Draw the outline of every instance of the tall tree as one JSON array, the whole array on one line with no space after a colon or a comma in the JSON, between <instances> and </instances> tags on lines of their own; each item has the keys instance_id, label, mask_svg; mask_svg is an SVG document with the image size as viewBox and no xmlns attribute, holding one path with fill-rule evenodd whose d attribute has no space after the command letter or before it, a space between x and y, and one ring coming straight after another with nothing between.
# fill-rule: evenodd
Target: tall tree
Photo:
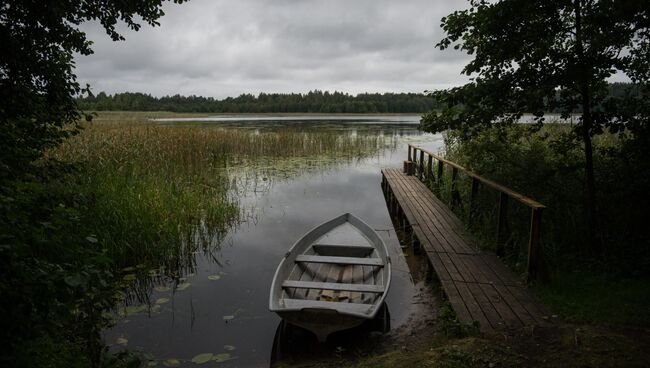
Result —
<instances>
[{"instance_id":1,"label":"tall tree","mask_svg":"<svg viewBox=\"0 0 650 368\"><path fill-rule=\"evenodd\" d=\"M75 124L80 116L74 97L83 91L74 74L74 54L87 55L92 54L91 43L79 26L86 21L95 21L101 24L113 40L124 40L116 28L119 21L136 32L140 27L140 21L154 26L158 24L157 20L164 14L161 8L164 0L131 0L115 1L93 0L68 0L48 1L26 0L5 0L0 7L0 42L2 49L0 56L0 149L0 182L20 176L31 163L40 156L45 149L57 144L74 130L67 127ZM176 4L186 0L174 0Z\"/></svg>"},{"instance_id":2,"label":"tall tree","mask_svg":"<svg viewBox=\"0 0 650 368\"><path fill-rule=\"evenodd\" d=\"M543 123L545 112L558 110L566 119L572 111L581 111L579 121L575 128L576 137L583 142L585 157L585 207L588 230L594 230L596 207L592 138L607 128L614 133L626 128L635 134L647 136L649 127L650 37L650 2L633 0L503 0L497 1L471 0L469 9L454 12L442 20L442 27L447 34L437 45L442 51L452 46L474 56L473 60L463 68L463 73L473 78L464 86L431 93L443 107L441 112L431 112L422 117L423 130L438 132L448 129L461 130L467 139L486 126L515 124L524 113L532 113L539 126ZM635 85L634 91L618 96L609 94L606 79L616 74L628 76Z\"/></svg>"}]
</instances>

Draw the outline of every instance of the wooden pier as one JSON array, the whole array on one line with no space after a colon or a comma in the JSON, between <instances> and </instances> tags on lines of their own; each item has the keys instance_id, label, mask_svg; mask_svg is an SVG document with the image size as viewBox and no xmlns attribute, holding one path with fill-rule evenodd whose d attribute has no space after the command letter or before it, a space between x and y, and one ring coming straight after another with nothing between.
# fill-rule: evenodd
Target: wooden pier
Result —
<instances>
[{"instance_id":1,"label":"wooden pier","mask_svg":"<svg viewBox=\"0 0 650 368\"><path fill-rule=\"evenodd\" d=\"M531 207L531 226L529 246L529 275L537 278L543 275L539 245L542 205L528 198L470 172L458 165L417 147L409 146L409 155L404 170L390 168L382 170L382 185L390 211L399 227L411 229L415 242L415 247L425 253L431 268L437 276L449 302L462 323L478 323L481 331L487 334L549 324L550 312L529 293L524 282L507 267L495 254L477 249L474 240L467 234L461 221L447 205L440 200L424 182L433 183L442 179L445 164L452 168L451 178L455 180L461 170L471 177L472 195L480 185L487 185ZM498 213L505 213L502 195ZM502 227L504 220L500 218L498 227ZM436 164L438 173L434 173L434 160ZM417 155L418 150L420 154L419 161ZM456 189L451 185L452 192Z\"/></svg>"}]
</instances>

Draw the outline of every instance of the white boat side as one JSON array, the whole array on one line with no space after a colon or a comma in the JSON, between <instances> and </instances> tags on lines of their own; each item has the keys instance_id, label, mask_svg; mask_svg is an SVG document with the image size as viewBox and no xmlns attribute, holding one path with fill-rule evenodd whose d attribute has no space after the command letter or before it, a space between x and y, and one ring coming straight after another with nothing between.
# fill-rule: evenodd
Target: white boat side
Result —
<instances>
[{"instance_id":1,"label":"white boat side","mask_svg":"<svg viewBox=\"0 0 650 368\"><path fill-rule=\"evenodd\" d=\"M310 310L335 311L341 315L365 319L373 319L384 302L390 286L391 276L391 262L386 245L376 232L366 223L350 213L346 213L315 227L298 240L284 256L277 268L271 285L269 305L270 310L284 316L288 312L298 312L302 310ZM303 255L302 260L306 259L305 254L315 242L337 227L347 222L355 228L366 238L369 245L374 248L376 255L381 261L381 285L383 289L372 302L367 304L358 303L319 301L294 299L286 299L282 283L288 280L299 256ZM344 257L329 257L328 261L336 264L337 260L342 260ZM369 290L368 286L363 290ZM285 298L288 303L284 303Z\"/></svg>"}]
</instances>

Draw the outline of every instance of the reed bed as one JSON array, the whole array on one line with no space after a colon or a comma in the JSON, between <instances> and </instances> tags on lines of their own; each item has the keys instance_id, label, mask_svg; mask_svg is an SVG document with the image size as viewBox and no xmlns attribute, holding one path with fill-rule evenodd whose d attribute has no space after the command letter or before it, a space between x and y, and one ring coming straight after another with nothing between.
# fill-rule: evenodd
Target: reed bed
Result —
<instances>
[{"instance_id":1,"label":"reed bed","mask_svg":"<svg viewBox=\"0 0 650 368\"><path fill-rule=\"evenodd\" d=\"M199 125L164 125L136 121L104 121L87 124L82 132L48 154L51 158L76 164L80 169L73 180L86 195L94 197L93 223L88 226L94 230L98 242L121 267L130 266L136 263L145 263L165 266L168 270L180 268L191 263L192 255L197 249L218 246L220 236L239 220L238 197L243 194L237 187L242 181L236 178L238 172L255 171L258 164L266 176L276 171L267 168L274 163L283 169L278 171L285 175L287 163L301 161L310 163L348 160L373 154L386 145L385 138L372 135L354 135L315 130L303 131L288 128L262 132L240 129L224 129Z\"/></svg>"}]
</instances>

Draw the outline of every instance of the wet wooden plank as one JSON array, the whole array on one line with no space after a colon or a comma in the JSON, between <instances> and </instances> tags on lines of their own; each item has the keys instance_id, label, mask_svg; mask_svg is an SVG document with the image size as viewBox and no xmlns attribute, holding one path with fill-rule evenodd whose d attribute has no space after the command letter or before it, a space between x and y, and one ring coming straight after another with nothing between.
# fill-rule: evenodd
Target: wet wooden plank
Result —
<instances>
[{"instance_id":1,"label":"wet wooden plank","mask_svg":"<svg viewBox=\"0 0 650 368\"><path fill-rule=\"evenodd\" d=\"M352 283L364 284L363 277L363 266L352 266L353 268L352 279ZM363 293L350 293L350 302L355 303L361 303L363 297Z\"/></svg>"},{"instance_id":2,"label":"wet wooden plank","mask_svg":"<svg viewBox=\"0 0 650 368\"><path fill-rule=\"evenodd\" d=\"M344 284L351 284L352 282L353 271L354 265L348 265L343 268L342 274L340 282ZM342 290L339 297L341 299L345 299L349 301L350 299L350 290ZM361 284L359 285L361 286L365 286L367 285ZM374 285L371 285L367 287L374 287ZM362 291L364 290L360 290L358 291ZM367 291L371 292L370 290Z\"/></svg>"},{"instance_id":3,"label":"wet wooden plank","mask_svg":"<svg viewBox=\"0 0 650 368\"><path fill-rule=\"evenodd\" d=\"M333 266L330 264L313 264L317 266L317 272L313 277L313 281L326 282L327 280L330 269ZM322 290L312 289L307 289L307 293L305 299L317 300L321 297Z\"/></svg>"},{"instance_id":4,"label":"wet wooden plank","mask_svg":"<svg viewBox=\"0 0 650 368\"><path fill-rule=\"evenodd\" d=\"M466 283L460 282L453 282L457 290L471 316L472 320L478 322L481 330L485 332L492 332L493 330L492 326L489 322L482 310L477 301L472 294L468 287Z\"/></svg>"},{"instance_id":5,"label":"wet wooden plank","mask_svg":"<svg viewBox=\"0 0 650 368\"><path fill-rule=\"evenodd\" d=\"M481 289L480 285L476 283L465 283L465 284L476 301L489 323L493 329L497 329L502 328L505 324L501 317L490 301Z\"/></svg>"},{"instance_id":6,"label":"wet wooden plank","mask_svg":"<svg viewBox=\"0 0 650 368\"><path fill-rule=\"evenodd\" d=\"M503 321L504 325L510 328L515 328L523 326L522 322L498 293L494 286L489 284L476 284L486 298L485 302L491 304L498 314L498 318Z\"/></svg>"},{"instance_id":7,"label":"wet wooden plank","mask_svg":"<svg viewBox=\"0 0 650 368\"><path fill-rule=\"evenodd\" d=\"M453 281L449 280L448 281L442 280L441 282L446 295L447 295L448 300L456 314L460 322L465 323L471 323L473 319L470 313L462 299Z\"/></svg>"}]
</instances>

